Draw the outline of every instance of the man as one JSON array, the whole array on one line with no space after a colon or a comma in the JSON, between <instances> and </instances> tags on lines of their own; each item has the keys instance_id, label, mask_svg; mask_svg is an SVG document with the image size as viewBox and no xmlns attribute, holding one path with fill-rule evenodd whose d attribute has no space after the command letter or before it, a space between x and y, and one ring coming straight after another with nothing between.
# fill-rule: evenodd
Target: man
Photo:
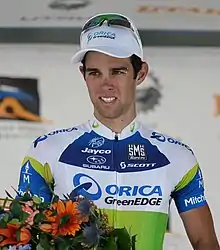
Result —
<instances>
[{"instance_id":1,"label":"man","mask_svg":"<svg viewBox=\"0 0 220 250\"><path fill-rule=\"evenodd\" d=\"M32 192L45 200L51 200L51 193L44 175L45 164L50 167L55 184L54 191L62 197L78 186L79 194L84 195L93 200L100 208L105 208L109 215L111 221L115 226L131 228L132 234L137 234L137 250L161 250L166 229L170 202L173 198L183 222L193 248L197 250L218 250L219 246L216 237L210 210L205 198L202 173L193 151L187 146L167 136L151 130L146 126L138 121L135 103L135 97L136 87L144 81L148 73L148 64L144 61L142 45L138 32L131 20L119 14L104 13L93 17L86 22L82 29L80 40L81 49L72 59L72 63L81 63L79 70L87 85L90 98L94 108L94 114L92 119L85 123L68 129L58 130L36 139L30 149L22 164L19 187L19 192L23 193L29 184Z\"/></svg>"}]
</instances>

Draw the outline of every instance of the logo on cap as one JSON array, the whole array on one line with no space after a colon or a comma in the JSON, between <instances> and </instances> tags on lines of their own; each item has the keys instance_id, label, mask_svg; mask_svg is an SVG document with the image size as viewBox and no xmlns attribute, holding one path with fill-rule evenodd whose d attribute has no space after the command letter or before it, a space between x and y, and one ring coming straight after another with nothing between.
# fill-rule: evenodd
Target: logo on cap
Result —
<instances>
[{"instance_id":1,"label":"logo on cap","mask_svg":"<svg viewBox=\"0 0 220 250\"><path fill-rule=\"evenodd\" d=\"M96 32L91 32L87 35L87 39L88 39L87 43L92 40L98 38L104 38L111 39L115 39L116 35L116 34L112 32L102 31L98 31Z\"/></svg>"}]
</instances>

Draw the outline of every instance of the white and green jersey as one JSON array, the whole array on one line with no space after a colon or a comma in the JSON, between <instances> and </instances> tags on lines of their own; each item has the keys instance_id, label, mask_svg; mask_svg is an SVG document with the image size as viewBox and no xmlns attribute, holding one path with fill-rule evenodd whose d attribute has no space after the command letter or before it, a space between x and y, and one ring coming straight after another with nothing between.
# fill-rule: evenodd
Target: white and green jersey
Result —
<instances>
[{"instance_id":1,"label":"white and green jersey","mask_svg":"<svg viewBox=\"0 0 220 250\"><path fill-rule=\"evenodd\" d=\"M44 178L43 173L44 164L49 163L55 183L55 191L62 199L64 194L70 193L74 188L78 187L79 193L93 200L100 208L104 208L108 212L111 223L116 227L126 227L131 230L131 234L137 234L137 250L161 250L163 246L163 241L167 225L170 202L173 197L179 213L187 211L206 204L203 185L202 174L193 152L188 146L170 137L149 129L136 120L129 125L118 136L95 119L75 127L54 131L35 140L23 162L20 174L19 192L22 194L29 185L32 191L46 201L51 200L51 194Z\"/></svg>"}]
</instances>

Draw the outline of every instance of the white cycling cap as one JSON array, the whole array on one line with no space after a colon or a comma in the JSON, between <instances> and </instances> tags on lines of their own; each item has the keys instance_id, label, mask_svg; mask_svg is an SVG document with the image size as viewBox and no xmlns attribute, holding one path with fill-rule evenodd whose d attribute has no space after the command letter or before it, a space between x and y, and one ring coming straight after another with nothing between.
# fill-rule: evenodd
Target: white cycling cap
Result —
<instances>
[{"instance_id":1,"label":"white cycling cap","mask_svg":"<svg viewBox=\"0 0 220 250\"><path fill-rule=\"evenodd\" d=\"M143 49L141 40L137 29L134 25L132 21L123 15L117 14L125 17L131 23L132 29L120 26L109 25L104 22L101 26L97 26L87 30L83 31L80 36L80 50L72 57L71 62L73 63L77 63L81 62L87 52L92 51L100 52L114 57L120 58L124 58L129 57L134 54L138 56L143 61ZM105 14L116 14L114 13L102 13ZM95 17L95 16L86 21L88 22L91 19Z\"/></svg>"}]
</instances>

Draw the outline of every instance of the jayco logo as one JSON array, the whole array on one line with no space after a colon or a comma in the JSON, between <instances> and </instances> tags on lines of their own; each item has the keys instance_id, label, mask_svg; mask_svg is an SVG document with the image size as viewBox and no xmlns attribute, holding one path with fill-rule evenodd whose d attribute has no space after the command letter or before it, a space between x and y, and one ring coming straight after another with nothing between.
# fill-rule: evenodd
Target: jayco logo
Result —
<instances>
[{"instance_id":1,"label":"jayco logo","mask_svg":"<svg viewBox=\"0 0 220 250\"><path fill-rule=\"evenodd\" d=\"M112 32L100 31L99 32L89 33L87 36L88 41L87 42L91 41L92 39L101 38L115 39L116 35L116 34Z\"/></svg>"},{"instance_id":2,"label":"jayco logo","mask_svg":"<svg viewBox=\"0 0 220 250\"><path fill-rule=\"evenodd\" d=\"M81 152L84 153L95 154L93 155L100 154L111 154L111 150L106 150L102 149L104 150L100 149L96 149L84 148L86 149L82 149Z\"/></svg>"}]
</instances>

